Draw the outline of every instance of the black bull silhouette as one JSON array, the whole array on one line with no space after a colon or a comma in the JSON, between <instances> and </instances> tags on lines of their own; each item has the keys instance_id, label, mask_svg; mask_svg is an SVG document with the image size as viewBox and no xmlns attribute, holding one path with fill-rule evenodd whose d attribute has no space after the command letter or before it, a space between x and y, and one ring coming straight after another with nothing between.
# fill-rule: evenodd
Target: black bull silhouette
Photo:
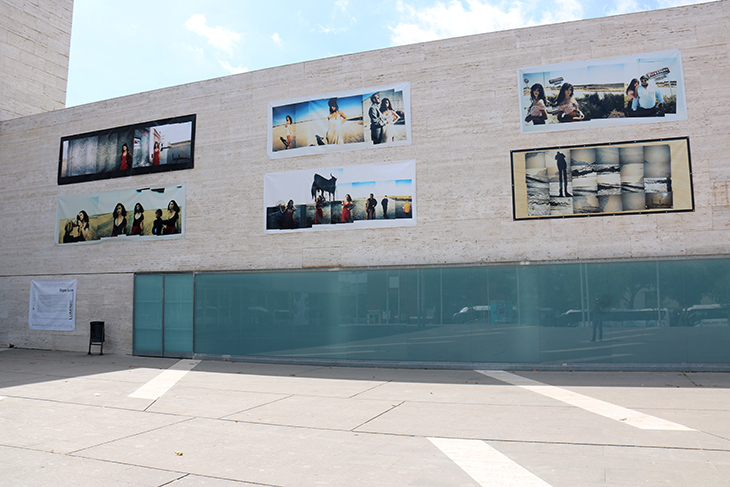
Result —
<instances>
[{"instance_id":1,"label":"black bull silhouette","mask_svg":"<svg viewBox=\"0 0 730 487\"><path fill-rule=\"evenodd\" d=\"M330 193L330 200L334 200L335 196L336 186L336 180L338 179L331 174L329 179L327 179L322 176L315 173L313 182L311 187L311 191L312 199L315 199L318 191L323 196L325 192Z\"/></svg>"}]
</instances>

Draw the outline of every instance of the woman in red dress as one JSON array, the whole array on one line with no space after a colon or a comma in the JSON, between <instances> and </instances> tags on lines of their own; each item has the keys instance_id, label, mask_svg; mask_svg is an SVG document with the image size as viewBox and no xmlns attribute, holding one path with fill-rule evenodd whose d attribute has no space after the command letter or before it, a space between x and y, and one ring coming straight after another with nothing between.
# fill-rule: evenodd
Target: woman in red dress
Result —
<instances>
[{"instance_id":1,"label":"woman in red dress","mask_svg":"<svg viewBox=\"0 0 730 487\"><path fill-rule=\"evenodd\" d=\"M160 147L159 142L155 141L154 144L153 154L152 159L152 163L155 167L156 166L160 164Z\"/></svg>"},{"instance_id":2,"label":"woman in red dress","mask_svg":"<svg viewBox=\"0 0 730 487\"><path fill-rule=\"evenodd\" d=\"M317 197L315 205L316 210L315 213L315 219L314 224L320 224L324 223L323 208L325 201L324 197L321 195Z\"/></svg>"},{"instance_id":3,"label":"woman in red dress","mask_svg":"<svg viewBox=\"0 0 730 487\"><path fill-rule=\"evenodd\" d=\"M139 202L135 204L134 211L132 226L131 235L143 235L144 229L144 210L141 204Z\"/></svg>"},{"instance_id":4,"label":"woman in red dress","mask_svg":"<svg viewBox=\"0 0 730 487\"><path fill-rule=\"evenodd\" d=\"M342 213L341 222L353 222L351 211L354 207L354 203L352 201L350 194L347 194L345 200L342 204Z\"/></svg>"},{"instance_id":5,"label":"woman in red dress","mask_svg":"<svg viewBox=\"0 0 730 487\"><path fill-rule=\"evenodd\" d=\"M132 157L129 151L126 143L122 145L122 150L120 170L127 170L131 165L132 161Z\"/></svg>"},{"instance_id":6,"label":"woman in red dress","mask_svg":"<svg viewBox=\"0 0 730 487\"><path fill-rule=\"evenodd\" d=\"M180 208L175 200L171 200L168 205L168 218L162 221L164 222L163 235L175 234L179 233L177 227L177 223L179 219Z\"/></svg>"}]
</instances>

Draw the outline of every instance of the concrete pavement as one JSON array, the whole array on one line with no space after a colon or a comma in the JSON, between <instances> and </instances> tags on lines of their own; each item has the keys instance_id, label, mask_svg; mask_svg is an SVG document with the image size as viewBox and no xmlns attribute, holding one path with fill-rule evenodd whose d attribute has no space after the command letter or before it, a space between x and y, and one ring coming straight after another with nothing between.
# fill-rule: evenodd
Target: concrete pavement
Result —
<instances>
[{"instance_id":1,"label":"concrete pavement","mask_svg":"<svg viewBox=\"0 0 730 487\"><path fill-rule=\"evenodd\" d=\"M84 486L88 485L157 487L314 486L460 486L543 487L730 486L730 373L628 372L524 372L353 368L220 362L10 349L0 349L0 486Z\"/></svg>"}]
</instances>

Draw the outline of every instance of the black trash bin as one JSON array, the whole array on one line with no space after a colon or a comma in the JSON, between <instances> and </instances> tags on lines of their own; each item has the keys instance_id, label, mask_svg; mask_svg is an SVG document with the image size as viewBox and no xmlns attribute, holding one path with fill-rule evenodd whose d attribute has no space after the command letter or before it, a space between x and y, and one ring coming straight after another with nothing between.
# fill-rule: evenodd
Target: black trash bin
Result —
<instances>
[{"instance_id":1,"label":"black trash bin","mask_svg":"<svg viewBox=\"0 0 730 487\"><path fill-rule=\"evenodd\" d=\"M91 355L91 345L100 345L100 355L103 355L103 345L105 338L105 333L104 328L105 322L101 321L91 321L90 324L90 334L89 349L88 354Z\"/></svg>"}]
</instances>

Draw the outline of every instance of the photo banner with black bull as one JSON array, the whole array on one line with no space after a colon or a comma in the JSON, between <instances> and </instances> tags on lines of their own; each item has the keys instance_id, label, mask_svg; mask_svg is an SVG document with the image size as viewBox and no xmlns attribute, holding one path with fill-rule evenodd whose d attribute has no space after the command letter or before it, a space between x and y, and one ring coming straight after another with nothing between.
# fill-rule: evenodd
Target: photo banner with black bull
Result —
<instances>
[{"instance_id":1,"label":"photo banner with black bull","mask_svg":"<svg viewBox=\"0 0 730 487\"><path fill-rule=\"evenodd\" d=\"M519 68L518 73L520 126L522 133L532 133L583 128L589 128L683 120L687 120L686 101L680 50L670 50L658 52L629 55L614 58Z\"/></svg>"},{"instance_id":2,"label":"photo banner with black bull","mask_svg":"<svg viewBox=\"0 0 730 487\"><path fill-rule=\"evenodd\" d=\"M58 185L88 181L193 168L196 115L189 115L103 130L61 138L58 172Z\"/></svg>"},{"instance_id":3,"label":"photo banner with black bull","mask_svg":"<svg viewBox=\"0 0 730 487\"><path fill-rule=\"evenodd\" d=\"M410 102L410 83L405 83L332 93L271 102L269 106L269 123L267 152L270 159L389 146L407 145L411 143Z\"/></svg>"},{"instance_id":4,"label":"photo banner with black bull","mask_svg":"<svg viewBox=\"0 0 730 487\"><path fill-rule=\"evenodd\" d=\"M370 164L342 167L319 168L266 174L264 184L264 207L265 215L264 228L266 233L277 233L297 231L310 231L415 226L417 221L417 209L415 189L415 160L397 163Z\"/></svg>"},{"instance_id":5,"label":"photo banner with black bull","mask_svg":"<svg viewBox=\"0 0 730 487\"><path fill-rule=\"evenodd\" d=\"M694 202L688 137L634 142L558 147L512 151L513 191L514 220L665 212L694 211Z\"/></svg>"},{"instance_id":6,"label":"photo banner with black bull","mask_svg":"<svg viewBox=\"0 0 730 487\"><path fill-rule=\"evenodd\" d=\"M119 190L89 194L58 196L57 203L55 241L57 245L65 245L95 243L112 240L134 241L182 238L185 233L185 225L186 191L185 184L168 187Z\"/></svg>"}]
</instances>

